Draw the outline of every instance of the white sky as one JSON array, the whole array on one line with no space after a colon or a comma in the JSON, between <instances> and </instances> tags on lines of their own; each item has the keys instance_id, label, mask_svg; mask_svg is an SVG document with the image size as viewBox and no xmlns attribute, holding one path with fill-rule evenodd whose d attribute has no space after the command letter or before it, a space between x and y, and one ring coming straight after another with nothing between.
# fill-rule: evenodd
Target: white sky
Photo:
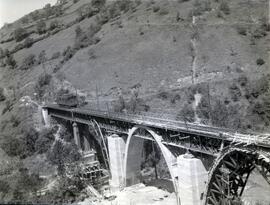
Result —
<instances>
[{"instance_id":1,"label":"white sky","mask_svg":"<svg viewBox=\"0 0 270 205\"><path fill-rule=\"evenodd\" d=\"M11 23L16 20L28 13L37 9L43 8L47 3L51 3L49 4L53 5L55 4L57 0L0 0L0 27L2 27L4 23Z\"/></svg>"}]
</instances>

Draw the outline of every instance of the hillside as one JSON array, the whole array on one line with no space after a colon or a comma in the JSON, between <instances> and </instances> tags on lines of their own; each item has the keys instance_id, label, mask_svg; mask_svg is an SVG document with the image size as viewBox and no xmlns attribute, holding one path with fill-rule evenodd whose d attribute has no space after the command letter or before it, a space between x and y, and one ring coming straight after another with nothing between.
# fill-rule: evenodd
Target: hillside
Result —
<instances>
[{"instance_id":1,"label":"hillside","mask_svg":"<svg viewBox=\"0 0 270 205\"><path fill-rule=\"evenodd\" d=\"M119 112L147 112L146 114L177 120L208 124L219 127L225 127L241 132L270 132L270 97L269 82L270 78L269 59L270 24L268 18L268 0L151 0L147 1L133 0L106 1L102 0L61 0L57 5L48 5L27 15L13 23L4 25L0 30L0 165L0 192L3 201L29 199L33 190L37 190L57 179L59 170L55 161L60 160L69 161L79 156L70 135L58 125L48 128L43 126L40 114L42 104L55 102L56 98L63 89L78 95L89 103L87 107L93 109L107 109ZM64 159L56 159L55 148L59 139L66 141L63 150L71 155ZM59 200L58 192L63 194L60 190L51 192L48 198ZM70 182L64 181L59 186L68 186Z\"/></svg>"},{"instance_id":2,"label":"hillside","mask_svg":"<svg viewBox=\"0 0 270 205\"><path fill-rule=\"evenodd\" d=\"M269 26L267 19L267 0L253 1L249 0L225 1L194 1L154 1L144 2L120 1L116 3L107 2L105 6L100 6L96 0L96 7L87 0L79 0L45 8L39 11L40 17L34 17L29 15L1 29L1 48L12 50L17 66L14 70L1 66L1 87L7 88L12 85L16 87L21 87L26 84L35 81L44 69L56 78L64 79L80 90L86 95L88 100L95 100L97 89L100 101L110 101L117 98L117 92L121 89L124 96L128 98L132 86L140 85L139 95L150 107L150 111L155 112L172 114L181 118L181 114L186 112L181 108L188 106L191 120L209 123L213 122L217 126L224 126L239 130L251 129L257 131L268 130L269 118L269 113L264 113L260 115L254 106L265 106L261 96L265 94L268 88L269 70L268 56ZM11 40L17 27L23 27L34 43L30 47L15 51L23 41L18 42ZM41 64L34 62L26 69L19 68L30 54L37 58L43 49L46 53L46 62L43 70ZM42 22L46 23L46 29L40 33L35 31L37 24L43 16ZM209 112L214 116L218 111L214 107L223 107L221 119L210 119ZM79 25L84 36L89 36L83 42L75 31ZM61 57L61 53L70 45L69 57ZM194 101L195 92L199 92L199 101ZM51 27L52 22L57 22L55 28ZM218 123L223 117L226 122Z\"/></svg>"}]
</instances>

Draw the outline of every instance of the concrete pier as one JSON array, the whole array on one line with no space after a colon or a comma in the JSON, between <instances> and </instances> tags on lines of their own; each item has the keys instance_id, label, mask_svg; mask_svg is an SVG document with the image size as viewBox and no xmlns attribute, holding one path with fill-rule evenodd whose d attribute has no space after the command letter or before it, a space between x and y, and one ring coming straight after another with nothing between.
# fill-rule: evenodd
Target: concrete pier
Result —
<instances>
[{"instance_id":1,"label":"concrete pier","mask_svg":"<svg viewBox=\"0 0 270 205\"><path fill-rule=\"evenodd\" d=\"M108 145L110 164L111 175L111 179L110 183L112 190L116 191L120 190L123 187L124 183L124 162L125 146L125 142L122 138L115 134L108 137Z\"/></svg>"},{"instance_id":2,"label":"concrete pier","mask_svg":"<svg viewBox=\"0 0 270 205\"><path fill-rule=\"evenodd\" d=\"M73 125L73 134L75 142L75 143L81 151L81 148L82 150L81 145L80 138L78 126L76 122L75 122L71 125Z\"/></svg>"},{"instance_id":3,"label":"concrete pier","mask_svg":"<svg viewBox=\"0 0 270 205\"><path fill-rule=\"evenodd\" d=\"M180 197L181 205L202 205L203 201L202 198L204 190L205 192L206 183L208 179L208 174L205 168L200 159L194 158L194 156L190 154L185 154L177 157L178 177L178 183L179 191L178 196Z\"/></svg>"},{"instance_id":4,"label":"concrete pier","mask_svg":"<svg viewBox=\"0 0 270 205\"><path fill-rule=\"evenodd\" d=\"M48 113L48 109L44 108L42 108L42 115L44 122L45 126L48 127L50 126L50 117Z\"/></svg>"}]
</instances>

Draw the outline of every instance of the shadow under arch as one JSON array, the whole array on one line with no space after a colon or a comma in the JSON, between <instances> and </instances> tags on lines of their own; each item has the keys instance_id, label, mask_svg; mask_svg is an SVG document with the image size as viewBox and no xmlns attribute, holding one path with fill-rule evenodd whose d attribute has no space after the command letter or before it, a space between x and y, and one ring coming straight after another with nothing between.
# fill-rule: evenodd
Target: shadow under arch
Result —
<instances>
[{"instance_id":1,"label":"shadow under arch","mask_svg":"<svg viewBox=\"0 0 270 205\"><path fill-rule=\"evenodd\" d=\"M180 203L178 195L178 191L176 167L173 166L176 164L176 158L170 151L162 142L163 138L157 134L151 129L143 126L136 126L129 130L125 148L125 153L123 165L124 165L124 171L123 175L124 183L125 186L130 186L139 183L139 179L141 160L141 154L143 150L143 145L144 139L135 136L136 131L138 131L138 129L142 129L149 133L157 144L157 145L161 151L164 158L170 174L173 184L177 200L177 204L181 204Z\"/></svg>"}]
</instances>

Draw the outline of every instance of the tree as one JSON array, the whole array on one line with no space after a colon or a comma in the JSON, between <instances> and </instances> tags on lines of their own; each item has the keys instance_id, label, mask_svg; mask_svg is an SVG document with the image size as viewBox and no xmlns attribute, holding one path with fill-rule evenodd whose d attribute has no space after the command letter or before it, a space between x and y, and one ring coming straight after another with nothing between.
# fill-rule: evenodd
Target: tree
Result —
<instances>
[{"instance_id":1,"label":"tree","mask_svg":"<svg viewBox=\"0 0 270 205\"><path fill-rule=\"evenodd\" d=\"M18 42L22 40L28 36L28 35L27 31L23 28L20 27L18 28L14 31L14 39Z\"/></svg>"},{"instance_id":2,"label":"tree","mask_svg":"<svg viewBox=\"0 0 270 205\"><path fill-rule=\"evenodd\" d=\"M62 141L58 140L56 141L55 141L54 145L48 154L48 158L52 164L57 166L58 173L61 177L62 176L65 174L65 163L70 163L76 161L78 161L81 157L80 153L79 153L75 144L67 143L65 142L64 144Z\"/></svg>"},{"instance_id":3,"label":"tree","mask_svg":"<svg viewBox=\"0 0 270 205\"><path fill-rule=\"evenodd\" d=\"M38 22L36 27L37 31L38 34L42 34L46 32L46 23L45 22L41 20L41 21Z\"/></svg>"}]
</instances>

